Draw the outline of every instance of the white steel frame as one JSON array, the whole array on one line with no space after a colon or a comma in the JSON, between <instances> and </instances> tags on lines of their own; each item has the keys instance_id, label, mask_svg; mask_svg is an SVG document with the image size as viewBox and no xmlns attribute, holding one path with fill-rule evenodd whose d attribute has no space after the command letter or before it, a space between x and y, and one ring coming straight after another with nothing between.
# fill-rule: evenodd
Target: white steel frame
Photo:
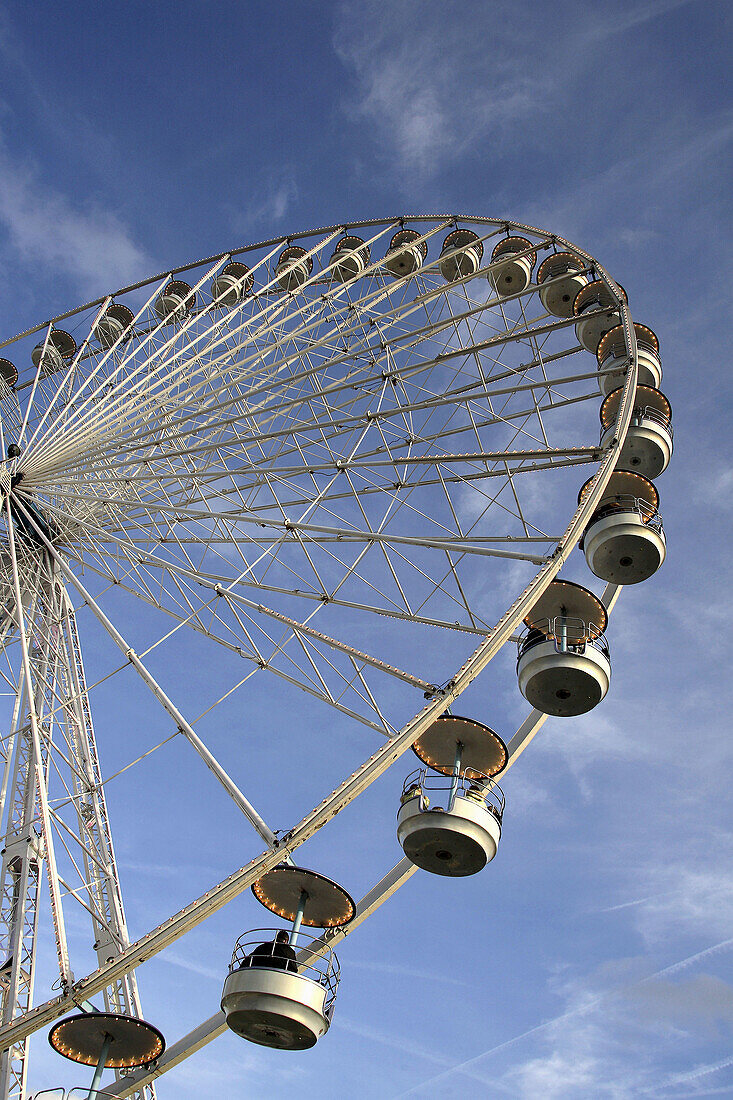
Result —
<instances>
[{"instance_id":1,"label":"white steel frame","mask_svg":"<svg viewBox=\"0 0 733 1100\"><path fill-rule=\"evenodd\" d=\"M389 768L494 658L565 563L603 493L630 423L638 370L634 328L621 291L598 263L581 249L533 227L483 218L423 216L328 227L216 256L99 299L1 344L19 355L72 319L82 335L75 355L59 372L44 374L43 361L12 390L1 382L0 447L18 444L21 454L0 466L8 573L0 592L8 668L3 677L17 694L10 733L3 742L5 827L0 923L6 929L8 975L3 990L0 1098L25 1096L27 1037L101 992L109 1009L140 1014L134 969L212 915L303 844ZM132 944L127 934L76 623L75 605L89 610L173 721L267 845L262 854ZM103 609L104 589L118 586L169 615L176 623L160 642L186 625L246 660L250 670L231 690L267 670L385 737L382 745L301 821L275 833L237 786ZM550 441L551 420L598 398L596 365L585 355L576 365L573 322L537 314L536 286L501 299L487 295L487 255L476 274L447 285L439 276L436 244L457 224L474 229L488 253L501 234L528 236L532 250L567 249L608 286L620 313L630 362L610 446ZM336 637L340 619L377 614L397 628L441 627L476 647L440 685ZM562 534L547 530L529 514L527 485L589 462L599 464L587 491ZM480 615L466 590L474 567L508 562L540 567L493 625ZM48 876L61 993L32 1008L41 869ZM66 945L62 893L91 914L100 967L79 980L72 973ZM152 1081L222 1031L219 1014L173 1046L156 1067L118 1080L112 1095L151 1095ZM380 263L391 236L405 223L417 226L433 255L417 275L396 281ZM332 281L329 256L343 232L362 234L372 252L364 274L351 284ZM227 308L210 297L211 281L234 256L251 264L254 294ZM425 695L426 703L401 729L392 725L379 700L380 675ZM301 241L314 269L298 293L281 291L274 270L279 251ZM404 859L362 899L353 925L323 937L330 944L352 931L414 872ZM135 322L113 347L100 347L95 328L112 300L130 304ZM159 319L153 305L170 277L186 275L191 285L185 309L171 324ZM48 802L53 771L63 775L77 822L71 827ZM59 843L82 853L77 887L63 879L55 855ZM513 764L545 719L533 711L508 744ZM462 521L459 494L468 487L480 494L482 524ZM486 528L495 515L512 531ZM609 585L603 598L612 605L619 591Z\"/></svg>"}]
</instances>

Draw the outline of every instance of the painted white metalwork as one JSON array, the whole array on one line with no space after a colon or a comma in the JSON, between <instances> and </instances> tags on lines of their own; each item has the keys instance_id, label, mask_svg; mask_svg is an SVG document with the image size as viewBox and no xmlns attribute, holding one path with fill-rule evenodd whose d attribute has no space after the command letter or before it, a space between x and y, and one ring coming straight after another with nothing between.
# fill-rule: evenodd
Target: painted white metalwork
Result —
<instances>
[{"instance_id":1,"label":"painted white metalwork","mask_svg":"<svg viewBox=\"0 0 733 1100\"><path fill-rule=\"evenodd\" d=\"M623 327L619 325L607 332L600 341L596 353L599 371L599 383L602 394L607 395L617 388L623 386L628 364ZM634 323L637 343L638 384L658 389L663 377L658 340L654 332L642 324Z\"/></svg>"},{"instance_id":2,"label":"painted white metalwork","mask_svg":"<svg viewBox=\"0 0 733 1100\"><path fill-rule=\"evenodd\" d=\"M633 417L617 461L617 469L634 472L652 480L661 475L668 466L673 450L673 434L671 406L665 396L657 389L641 385L637 387ZM616 389L607 396L600 409L602 430L600 444L602 450L612 445L615 438L615 422L616 402L621 392Z\"/></svg>"},{"instance_id":3,"label":"painted white metalwork","mask_svg":"<svg viewBox=\"0 0 733 1100\"><path fill-rule=\"evenodd\" d=\"M602 580L623 585L636 584L648 579L662 566L666 556L666 540L658 511L649 509L644 501L634 498L620 498L614 511L601 510L589 526L584 537L584 553L590 570Z\"/></svg>"},{"instance_id":4,"label":"painted white metalwork","mask_svg":"<svg viewBox=\"0 0 733 1100\"><path fill-rule=\"evenodd\" d=\"M496 856L500 837L504 800L500 787L487 776L473 769L469 777L457 771L454 777L429 773L426 769L417 769L405 779L397 823L398 840L409 859L422 869L442 876L458 877L477 873Z\"/></svg>"},{"instance_id":5,"label":"painted white metalwork","mask_svg":"<svg viewBox=\"0 0 733 1100\"><path fill-rule=\"evenodd\" d=\"M584 266L578 256L569 251L560 251L546 258L538 268L536 278L540 287L539 294L541 302L548 312L558 317L565 318L572 316L574 303L577 295L588 282L588 277L583 270Z\"/></svg>"},{"instance_id":6,"label":"painted white metalwork","mask_svg":"<svg viewBox=\"0 0 733 1100\"><path fill-rule=\"evenodd\" d=\"M604 637L600 635L577 642L562 640L558 637L561 629L555 624L550 624L547 631L555 636L532 639L527 634L521 643L517 669L520 690L527 700L537 709L548 715L560 717L576 716L587 712L597 705L607 694L611 678L611 667L608 649Z\"/></svg>"},{"instance_id":7,"label":"painted white metalwork","mask_svg":"<svg viewBox=\"0 0 733 1100\"><path fill-rule=\"evenodd\" d=\"M321 937L300 930L299 935L309 943L308 959L291 962L273 954L271 958L259 956L252 962L252 952L258 947L270 946L274 953L276 928L258 928L240 937L236 944L224 986L221 1004L229 1028L240 1036L258 1044L283 1049L299 1050L311 1048L327 1031L331 1023L340 976L339 962L330 947L312 949L313 942Z\"/></svg>"},{"instance_id":8,"label":"painted white metalwork","mask_svg":"<svg viewBox=\"0 0 733 1100\"><path fill-rule=\"evenodd\" d=\"M492 252L492 267L489 277L491 284L499 295L504 297L524 291L530 283L533 269L536 262L536 253L527 239L520 237L507 237L496 244Z\"/></svg>"},{"instance_id":9,"label":"painted white metalwork","mask_svg":"<svg viewBox=\"0 0 733 1100\"><path fill-rule=\"evenodd\" d=\"M23 890L37 891L36 868L48 867L52 888L91 913L100 967L77 981L61 952L62 994L32 1009L29 989L5 1011L0 1037L15 1050L74 1003L106 989L136 1012L133 969L212 915L308 839L386 770L490 662L559 571L593 515L629 427L637 378L636 336L622 292L587 253L532 227L478 218L435 217L391 219L332 227L232 251L107 296L14 339L13 362L36 363L14 385L0 384L3 513L19 585L0 588L6 635L6 678L16 692L5 771L9 810L37 823L36 793L44 844L28 843ZM269 846L262 854L132 944L128 944L103 797L104 770L97 758L72 599L85 605L135 670ZM291 684L385 739L361 766L296 825L286 818L271 830L169 697L103 608L110 586L153 606L173 621L146 651L188 627L221 647L222 660L232 660L231 693L262 674L287 691ZM547 293L592 269L619 309L624 369L613 437L604 450L589 442L597 403L596 364L574 341L572 310L547 319ZM529 242L513 259L565 250L573 260L542 283L492 298L485 257L508 232ZM505 573L509 560L521 572L508 606L483 610L476 595ZM43 363L62 321L79 341L51 374ZM42 805L59 768L67 778L72 820ZM444 630L445 656L438 654L439 682L422 667L423 638ZM76 877L54 863L48 837L62 838L79 862ZM397 729L388 700L399 689L415 717ZM385 646L362 641L361 622L379 622ZM546 509L542 485L553 482L561 505ZM593 471L583 503L575 505L577 487ZM19 661L29 636L41 644ZM8 901L10 935L21 935ZM62 941L63 915L59 905L55 934ZM26 933L33 958L39 932ZM401 669L386 658L402 652ZM8 863L8 899L15 888Z\"/></svg>"}]
</instances>

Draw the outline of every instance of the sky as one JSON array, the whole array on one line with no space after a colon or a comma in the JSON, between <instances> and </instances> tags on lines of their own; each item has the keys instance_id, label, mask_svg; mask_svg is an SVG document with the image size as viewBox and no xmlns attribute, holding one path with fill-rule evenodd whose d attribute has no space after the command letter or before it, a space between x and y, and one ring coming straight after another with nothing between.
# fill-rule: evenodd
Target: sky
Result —
<instances>
[{"instance_id":1,"label":"sky","mask_svg":"<svg viewBox=\"0 0 733 1100\"><path fill-rule=\"evenodd\" d=\"M612 617L613 684L603 705L580 719L550 719L507 777L504 830L497 859L480 875L459 882L419 873L339 950L343 976L333 1027L314 1050L300 1054L269 1052L226 1034L158 1082L159 1098L334 1096L461 1096L468 1090L513 1098L677 1098L733 1094L733 850L729 716L733 703L725 627L730 607L733 470L728 343L731 101L728 80L732 8L715 0L624 0L616 4L527 2L195 3L0 3L0 316L5 337L133 280L242 244L346 220L424 212L465 212L539 225L588 249L627 290L632 316L658 333L675 427L675 457L659 483L669 558L654 579L623 593ZM140 935L257 853L256 839L227 808L202 827L199 810L214 804L212 779L178 740L166 750L165 766L141 765L108 796L131 934ZM255 754L272 776L256 793L266 816L292 824L343 777L344 759L333 747L328 714L274 711L259 689L226 708L210 735L245 787L249 766L226 736L248 707L262 733ZM238 933L269 920L247 894L138 972L144 1010L171 1043L216 1011L231 948ZM302 850L303 862L339 879L358 898L399 858L396 840L373 838L395 811L400 786L390 772ZM151 720L142 688L130 679L101 686L94 701L103 771L119 767L170 732L165 715ZM154 670L186 713L199 714L218 681L214 661L194 639L155 661ZM511 736L526 712L505 661L504 680L478 678L459 706ZM85 1082L38 1035L32 1045L31 1091ZM119 621L134 635L151 628L147 612L118 604ZM103 639L86 646L90 679L103 662ZM176 784L178 815L162 795L160 784ZM371 750L361 735L350 745L357 760ZM40 966L51 965L54 945L44 943Z\"/></svg>"}]
</instances>

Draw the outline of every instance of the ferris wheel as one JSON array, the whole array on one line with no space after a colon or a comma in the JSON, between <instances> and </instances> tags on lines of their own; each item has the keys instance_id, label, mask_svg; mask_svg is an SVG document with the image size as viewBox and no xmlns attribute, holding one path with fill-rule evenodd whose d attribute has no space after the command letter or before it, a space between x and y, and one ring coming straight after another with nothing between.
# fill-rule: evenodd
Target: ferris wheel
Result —
<instances>
[{"instance_id":1,"label":"ferris wheel","mask_svg":"<svg viewBox=\"0 0 733 1100\"><path fill-rule=\"evenodd\" d=\"M500 840L505 798L495 780L526 747L547 716L581 715L603 700L612 679L606 620L621 586L646 580L662 564L666 550L654 482L671 458L672 430L657 337L631 317L624 291L589 254L556 236L528 226L480 217L408 216L321 228L233 250L119 290L4 342L0 364L0 485L3 516L0 621L4 689L0 954L2 996L0 1100L27 1096L28 1036L52 1026L52 1046L79 1062L118 1074L99 1096L153 1096L154 1079L227 1028L254 1042L285 1049L310 1047L329 1029L340 973L333 950L418 869L449 876L475 874L493 858ZM204 765L263 841L262 853L133 942L128 932L107 807L104 734L98 751L92 716L96 685L88 683L77 620L85 616L115 645L119 658L108 677L133 670L191 748L191 769ZM369 755L298 822L283 804L276 821L266 821L242 774L229 774L151 662L191 630L209 646L229 684L203 713L265 681L278 700L304 691L328 715L368 737ZM161 1032L144 1022L135 969L248 889L288 927L245 932L235 946L219 1012L165 1051ZM303 868L298 849L394 764L401 770L395 864L359 902L322 872ZM506 644L518 645L517 685L530 707L517 732L492 730L492 716L455 714L452 705ZM66 925L71 906L91 924L95 966L73 959ZM55 943L59 983L33 1003L36 963L41 943ZM146 645L134 647L118 614L122 599L145 604ZM559 575L579 542L586 557L587 585ZM48 879L50 921L41 907L42 879ZM399 758L412 747L421 765L411 770Z\"/></svg>"}]
</instances>

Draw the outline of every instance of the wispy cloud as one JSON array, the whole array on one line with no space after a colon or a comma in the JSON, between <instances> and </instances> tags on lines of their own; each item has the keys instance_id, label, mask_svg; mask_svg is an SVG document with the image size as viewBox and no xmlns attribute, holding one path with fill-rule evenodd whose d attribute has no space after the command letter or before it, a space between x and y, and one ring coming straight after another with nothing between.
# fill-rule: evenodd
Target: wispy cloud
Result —
<instances>
[{"instance_id":1,"label":"wispy cloud","mask_svg":"<svg viewBox=\"0 0 733 1100\"><path fill-rule=\"evenodd\" d=\"M666 231L675 213L692 219L695 230L717 239L716 219L710 220L710 206L717 201L718 179L722 183L725 176L712 169L733 139L733 112L725 110L701 118L678 106L661 121L653 134L633 143L632 152L609 157L601 166L570 180L569 186L550 201L543 195L529 205L528 218L540 224L557 226L569 239L584 240L592 232L598 242L603 229L598 220L598 211L606 207L623 211L623 242L628 249L649 251L650 240L659 249L666 247ZM611 244L617 248L620 239L618 225L614 224L607 239L600 237L599 259ZM643 177L643 193L638 187ZM695 206L688 205L694 195Z\"/></svg>"},{"instance_id":2,"label":"wispy cloud","mask_svg":"<svg viewBox=\"0 0 733 1100\"><path fill-rule=\"evenodd\" d=\"M385 156L399 171L408 170L426 177L435 174L464 149L532 113L550 109L548 98L551 83L546 75L523 64L523 58L498 49L495 61L488 61L480 33L468 38L449 7L408 3L387 8L382 4L342 4L335 40L337 54L356 79L357 95L344 103L344 110L356 118L368 119L378 135ZM504 32L487 11L487 17L476 16L487 32L503 40Z\"/></svg>"},{"instance_id":3,"label":"wispy cloud","mask_svg":"<svg viewBox=\"0 0 733 1100\"><path fill-rule=\"evenodd\" d=\"M244 205L233 217L234 228L236 232L246 234L253 232L263 226L267 226L269 232L275 233L283 219L291 210L298 198L298 187L293 176L285 173L278 179L262 186L259 190L264 196L260 201Z\"/></svg>"},{"instance_id":4,"label":"wispy cloud","mask_svg":"<svg viewBox=\"0 0 733 1100\"><path fill-rule=\"evenodd\" d=\"M140 278L156 268L152 259L117 214L92 201L74 200L55 188L29 160L23 161L12 155L4 144L0 143L0 224L6 233L5 262L28 269L35 267L55 276L66 276L82 293L96 296Z\"/></svg>"},{"instance_id":5,"label":"wispy cloud","mask_svg":"<svg viewBox=\"0 0 733 1100\"><path fill-rule=\"evenodd\" d=\"M607 973L582 980L568 980L564 990L568 1006L567 1010L449 1068L401 1093L399 1098L417 1094L434 1095L436 1084L458 1074L474 1074L480 1062L533 1038L541 1038L551 1050L531 1056L494 1075L494 1082L521 1100L532 1100L539 1095L554 1100L602 1095L618 1100L631 1100L654 1080L655 1066L636 1067L633 1059L628 1060L628 1028L661 1032L657 1039L670 1038L669 1022L678 1021L680 1009L699 1020L700 1015L733 1022L733 988L715 978L691 979L684 988L670 984L668 979L733 946L733 939L727 939L635 980L607 987ZM619 960L613 969L622 973L637 965L631 960ZM657 988L651 1002L646 988ZM637 1042L644 1042L643 1036L637 1036Z\"/></svg>"},{"instance_id":6,"label":"wispy cloud","mask_svg":"<svg viewBox=\"0 0 733 1100\"><path fill-rule=\"evenodd\" d=\"M415 978L421 981L433 981L443 984L458 986L465 986L471 983L453 977L430 970L424 970L402 966L350 960L349 965L350 969L360 969L402 978Z\"/></svg>"},{"instance_id":7,"label":"wispy cloud","mask_svg":"<svg viewBox=\"0 0 733 1100\"><path fill-rule=\"evenodd\" d=\"M723 935L733 927L733 878L726 864L725 853L721 860L711 861L705 866L688 865L670 866L662 862L647 869L644 879L652 885L673 887L650 899L635 911L635 923L647 944L653 947L661 943L668 943L672 937Z\"/></svg>"},{"instance_id":8,"label":"wispy cloud","mask_svg":"<svg viewBox=\"0 0 733 1100\"><path fill-rule=\"evenodd\" d=\"M666 895L651 895L611 906L590 910L594 913L608 913L636 907L657 899L661 896L675 896L673 891Z\"/></svg>"},{"instance_id":9,"label":"wispy cloud","mask_svg":"<svg viewBox=\"0 0 733 1100\"><path fill-rule=\"evenodd\" d=\"M665 1093L667 1089L680 1085L687 1085L704 1077L721 1071L733 1065L733 1055L728 1058L704 1065L700 1065L693 1070L685 1073L678 1073L670 1076L653 1088L645 1091L658 1095ZM700 1093L696 1091L693 1095L712 1095L708 1092ZM685 1093L676 1095L690 1095L686 1091ZM729 1094L729 1085L725 1091ZM722 1092L723 1090L716 1090L714 1092ZM667 1093L668 1096L674 1095Z\"/></svg>"},{"instance_id":10,"label":"wispy cloud","mask_svg":"<svg viewBox=\"0 0 733 1100\"><path fill-rule=\"evenodd\" d=\"M697 0L646 0L625 9L622 5L606 8L596 14L586 9L590 22L584 23L581 35L587 42L596 41L604 41L612 35L621 34L629 30L638 28L651 21L680 8L687 6Z\"/></svg>"},{"instance_id":11,"label":"wispy cloud","mask_svg":"<svg viewBox=\"0 0 733 1100\"><path fill-rule=\"evenodd\" d=\"M378 140L381 161L399 172L410 172L406 189L459 164L461 155L487 150L485 170L487 182L502 163L523 152L538 151L560 118L578 120L583 110L577 99L581 74L606 54L610 41L688 5L692 0L644 0L640 3L595 10L587 5L575 12L566 9L560 18L549 18L540 6L498 3L472 6L470 22L457 18L452 5L407 0L394 6L362 1L341 4L333 45L347 72L354 76L354 92L343 99L342 110L354 121L367 120Z\"/></svg>"},{"instance_id":12,"label":"wispy cloud","mask_svg":"<svg viewBox=\"0 0 733 1100\"><path fill-rule=\"evenodd\" d=\"M173 952L167 951L160 956L162 961L187 971L213 980L220 984L222 979L221 970L217 970L202 965Z\"/></svg>"}]
</instances>

